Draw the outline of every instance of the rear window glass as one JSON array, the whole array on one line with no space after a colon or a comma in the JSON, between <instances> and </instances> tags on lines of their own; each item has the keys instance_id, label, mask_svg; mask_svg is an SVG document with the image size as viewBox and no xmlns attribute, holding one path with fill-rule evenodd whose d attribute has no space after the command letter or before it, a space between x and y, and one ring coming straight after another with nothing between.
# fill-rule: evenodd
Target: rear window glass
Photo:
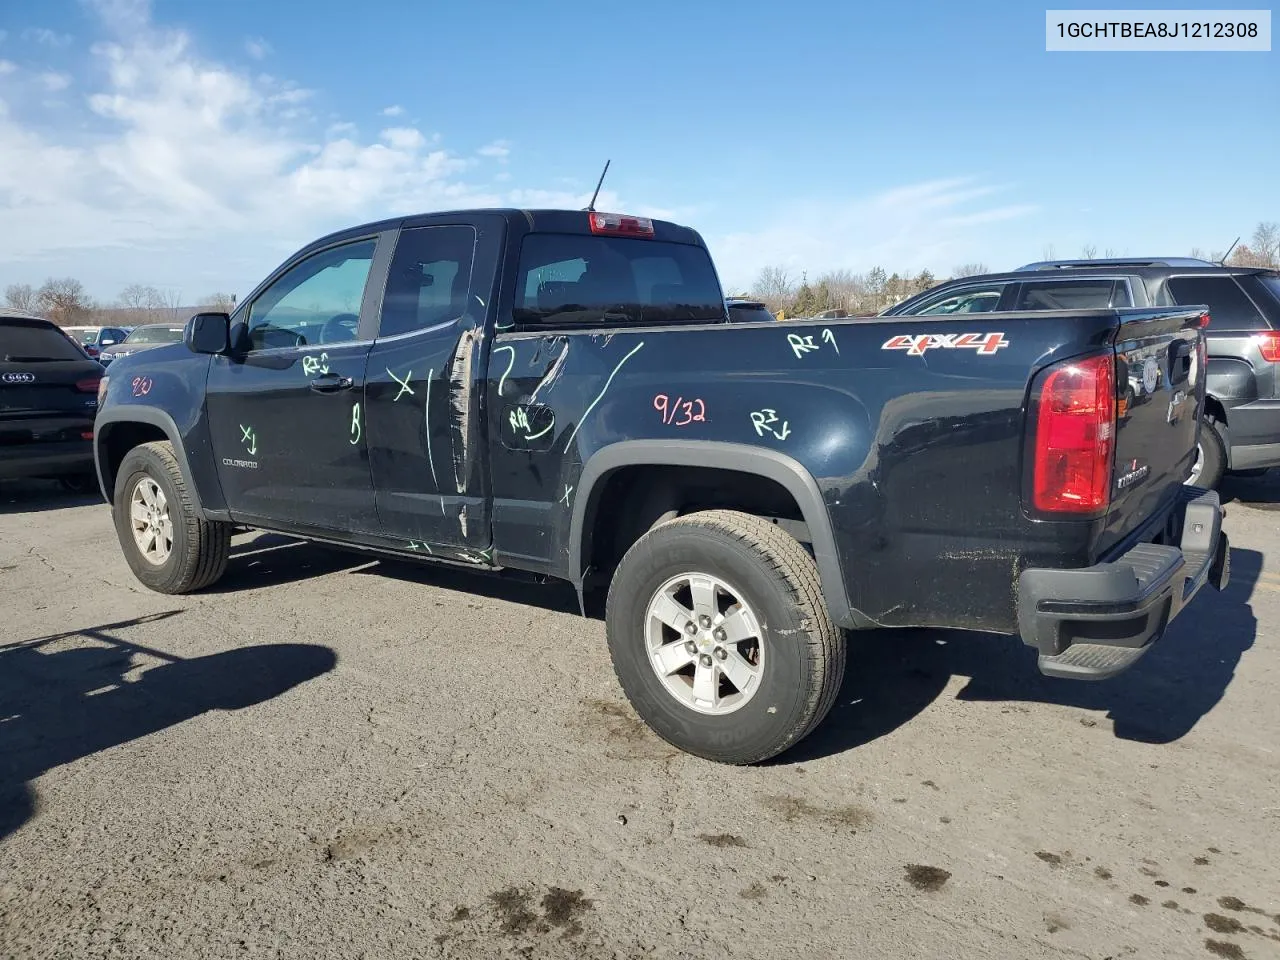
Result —
<instances>
[{"instance_id":1,"label":"rear window glass","mask_svg":"<svg viewBox=\"0 0 1280 960\"><path fill-rule=\"evenodd\" d=\"M0 361L14 362L67 361L84 360L85 356L66 334L51 325L3 319L0 323Z\"/></svg>"},{"instance_id":2,"label":"rear window glass","mask_svg":"<svg viewBox=\"0 0 1280 960\"><path fill-rule=\"evenodd\" d=\"M127 343L166 343L182 341L184 328L180 326L173 327L141 327L133 331L127 338Z\"/></svg>"},{"instance_id":3,"label":"rear window glass","mask_svg":"<svg viewBox=\"0 0 1280 960\"><path fill-rule=\"evenodd\" d=\"M1260 283L1270 294L1277 304L1280 304L1280 276L1259 275L1257 278Z\"/></svg>"},{"instance_id":4,"label":"rear window glass","mask_svg":"<svg viewBox=\"0 0 1280 960\"><path fill-rule=\"evenodd\" d=\"M1253 303L1231 276L1185 276L1169 278L1168 284L1178 304L1184 306L1207 305L1211 316L1210 330L1252 330L1265 328L1267 324Z\"/></svg>"},{"instance_id":5,"label":"rear window glass","mask_svg":"<svg viewBox=\"0 0 1280 960\"><path fill-rule=\"evenodd\" d=\"M735 322L768 322L776 319L772 313L762 304L729 304L730 319Z\"/></svg>"},{"instance_id":6,"label":"rear window glass","mask_svg":"<svg viewBox=\"0 0 1280 960\"><path fill-rule=\"evenodd\" d=\"M581 325L657 324L667 322L714 321L725 319L725 305L709 254L699 246L641 239L548 233L527 235L522 244L513 318L522 327Z\"/></svg>"},{"instance_id":7,"label":"rear window glass","mask_svg":"<svg viewBox=\"0 0 1280 960\"><path fill-rule=\"evenodd\" d=\"M1130 306L1131 302L1123 285L1114 280L1077 280L1036 283L1024 283L1013 310L1036 310L1101 309L1113 306ZM1113 305L1112 299L1118 285L1124 293Z\"/></svg>"}]
</instances>

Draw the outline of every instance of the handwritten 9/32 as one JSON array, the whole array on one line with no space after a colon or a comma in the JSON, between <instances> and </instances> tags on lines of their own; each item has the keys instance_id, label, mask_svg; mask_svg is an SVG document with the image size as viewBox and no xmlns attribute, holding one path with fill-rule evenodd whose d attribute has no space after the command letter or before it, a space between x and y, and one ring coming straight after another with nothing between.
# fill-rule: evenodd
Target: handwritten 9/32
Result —
<instances>
[{"instance_id":1,"label":"handwritten 9/32","mask_svg":"<svg viewBox=\"0 0 1280 960\"><path fill-rule=\"evenodd\" d=\"M677 397L673 403L668 396L663 394L657 394L653 401L654 408L659 412L664 424L678 426L683 426L697 422L706 422L705 402L699 398L693 398L687 401L682 397Z\"/></svg>"}]
</instances>

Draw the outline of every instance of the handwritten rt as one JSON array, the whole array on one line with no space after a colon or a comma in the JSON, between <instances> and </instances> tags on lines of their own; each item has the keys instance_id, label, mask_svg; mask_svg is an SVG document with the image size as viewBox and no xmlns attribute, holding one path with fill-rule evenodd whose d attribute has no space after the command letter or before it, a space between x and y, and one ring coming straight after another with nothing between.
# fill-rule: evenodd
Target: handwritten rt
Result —
<instances>
[{"instance_id":1,"label":"handwritten rt","mask_svg":"<svg viewBox=\"0 0 1280 960\"><path fill-rule=\"evenodd\" d=\"M796 357L802 357L807 354L821 349L821 345L814 342L814 335L802 335L794 333L788 333L787 340ZM828 328L824 328L821 333L821 339L832 346L838 356L840 352L833 332Z\"/></svg>"},{"instance_id":2,"label":"handwritten rt","mask_svg":"<svg viewBox=\"0 0 1280 960\"><path fill-rule=\"evenodd\" d=\"M773 435L777 440L785 440L791 433L787 421L781 421L781 432L773 428L773 424L778 423L779 419L775 410L767 408L759 411L752 412L750 416L752 424L756 431L758 436L763 436L766 431Z\"/></svg>"},{"instance_id":3,"label":"handwritten rt","mask_svg":"<svg viewBox=\"0 0 1280 960\"><path fill-rule=\"evenodd\" d=\"M305 375L310 376L317 374L328 374L329 370L327 352L323 352L318 355L304 355L302 359L303 361L303 370Z\"/></svg>"}]
</instances>

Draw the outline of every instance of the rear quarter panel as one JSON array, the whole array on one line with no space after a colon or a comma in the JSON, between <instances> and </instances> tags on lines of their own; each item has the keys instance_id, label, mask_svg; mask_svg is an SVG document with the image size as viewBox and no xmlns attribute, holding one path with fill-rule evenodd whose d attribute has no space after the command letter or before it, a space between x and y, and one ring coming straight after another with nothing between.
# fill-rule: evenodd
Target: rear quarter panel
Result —
<instances>
[{"instance_id":1,"label":"rear quarter panel","mask_svg":"<svg viewBox=\"0 0 1280 960\"><path fill-rule=\"evenodd\" d=\"M1016 628L1012 583L1025 565L1067 566L1086 562L1096 523L1031 521L1021 503L1023 420L1030 372L1050 362L1107 345L1115 327L1114 313L1099 311L1057 320L1034 314L989 314L980 318L839 320L822 323L724 324L595 332L507 333L494 339L487 398L496 431L525 409L531 433L540 433L525 455L511 436L494 439L505 447L492 476L494 497L509 504L540 488L561 563L570 556L569 519L584 463L613 444L635 439L692 440L753 445L789 456L814 478L832 523L849 601L867 619L885 625L945 625L1009 632ZM987 353L970 346L901 348L901 336L1000 334L1001 346ZM574 580L582 571L556 570Z\"/></svg>"}]
</instances>

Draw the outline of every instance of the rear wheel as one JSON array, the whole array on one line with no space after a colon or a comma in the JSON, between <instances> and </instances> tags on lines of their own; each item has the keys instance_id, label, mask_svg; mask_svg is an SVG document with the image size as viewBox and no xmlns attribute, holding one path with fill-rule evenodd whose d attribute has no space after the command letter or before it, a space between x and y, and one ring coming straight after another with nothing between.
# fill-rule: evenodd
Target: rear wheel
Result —
<instances>
[{"instance_id":1,"label":"rear wheel","mask_svg":"<svg viewBox=\"0 0 1280 960\"><path fill-rule=\"evenodd\" d=\"M1200 431L1200 439L1197 449L1197 459L1185 484L1206 489L1216 489L1226 469L1227 457L1225 444L1217 427L1217 421L1206 417Z\"/></svg>"},{"instance_id":2,"label":"rear wheel","mask_svg":"<svg viewBox=\"0 0 1280 960\"><path fill-rule=\"evenodd\" d=\"M845 639L829 617L814 561L796 540L763 518L733 511L715 510L691 514L659 524L639 539L622 558L610 586L606 618L609 647L619 681L637 713L658 735L682 750L714 761L736 764L756 763L777 755L804 738L829 712L844 675Z\"/></svg>"},{"instance_id":3,"label":"rear wheel","mask_svg":"<svg viewBox=\"0 0 1280 960\"><path fill-rule=\"evenodd\" d=\"M229 554L231 524L209 521L201 516L169 442L150 442L134 448L126 455L117 474L113 500L113 520L124 555L136 577L150 589L167 594L180 594L200 589L214 583L225 571Z\"/></svg>"}]
</instances>

